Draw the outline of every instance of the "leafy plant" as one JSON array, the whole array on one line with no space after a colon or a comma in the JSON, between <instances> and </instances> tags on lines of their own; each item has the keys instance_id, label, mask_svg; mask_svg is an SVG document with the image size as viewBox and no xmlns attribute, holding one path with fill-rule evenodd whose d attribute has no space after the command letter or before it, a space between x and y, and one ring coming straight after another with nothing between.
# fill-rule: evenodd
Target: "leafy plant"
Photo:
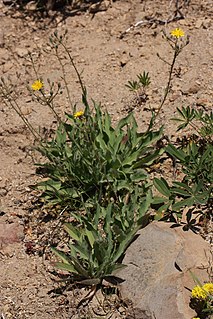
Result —
<instances>
[{"instance_id":1,"label":"leafy plant","mask_svg":"<svg viewBox=\"0 0 213 319\"><path fill-rule=\"evenodd\" d=\"M149 73L144 71L143 74L138 74L137 76L138 80L128 81L128 84L126 84L126 87L128 87L130 91L134 92L138 103L145 102L146 102L147 98L146 90L148 86L149 86L151 82L150 78Z\"/></svg>"},{"instance_id":2,"label":"leafy plant","mask_svg":"<svg viewBox=\"0 0 213 319\"><path fill-rule=\"evenodd\" d=\"M132 113L120 120L117 126L113 127L111 123L111 118L108 112L102 112L99 105L94 104L94 114L87 105L81 118L66 113L67 122L61 122L57 130L55 138L49 142L43 144L39 147L39 151L49 160L43 164L38 164L45 174L43 174L47 179L38 184L38 188L43 191L43 194L48 203L65 205L69 204L73 207L83 208L88 205L93 205L97 202L102 203L107 203L112 200L117 201L119 197L123 197L128 193L132 193L136 184L140 184L139 188L143 195L143 183L147 180L149 176L146 170L163 152L163 149L154 148L154 143L160 139L162 133L162 129L156 131L150 130L144 133L137 133L137 124Z\"/></svg>"},{"instance_id":3,"label":"leafy plant","mask_svg":"<svg viewBox=\"0 0 213 319\"><path fill-rule=\"evenodd\" d=\"M212 142L213 130L213 112L205 112L202 110L196 110L189 106L176 109L180 117L172 119L179 122L178 131L190 126L198 135L193 134L187 139L182 139L179 148L170 143L166 149L167 154L172 158L176 166L178 165L179 169L184 176L181 181L174 181L170 187L164 178L155 179L154 184L156 188L164 197L155 198L154 203L158 209L158 213L156 218L172 219L173 221L177 221L179 217L181 218L183 210L187 206L189 209L187 215L187 222L189 227L194 226L196 220L191 218L193 211L197 212L198 208L200 208L201 213L207 213L208 216L211 216L213 199L213 146Z\"/></svg>"},{"instance_id":4,"label":"leafy plant","mask_svg":"<svg viewBox=\"0 0 213 319\"><path fill-rule=\"evenodd\" d=\"M210 318L213 313L213 284L212 282L208 282L202 285L200 281L194 273L190 272L196 284L196 285L192 290L191 292L190 307L195 310L197 314L201 319L205 319Z\"/></svg>"},{"instance_id":5,"label":"leafy plant","mask_svg":"<svg viewBox=\"0 0 213 319\"><path fill-rule=\"evenodd\" d=\"M181 217L183 208L185 207L194 208L189 211L187 217L188 224L194 224L196 220L191 220L192 212L195 209L202 206L202 212L206 211L210 213L213 199L213 145L208 143L204 146L199 146L194 143L196 142L191 142L185 150L177 149L173 144L169 144L165 151L180 164L184 176L181 182L174 181L170 187L164 178L160 178L162 179L154 178L154 184L156 188L164 197L156 197L153 203L159 206L158 210L159 214L156 216L171 217L176 221L178 220L173 217L175 212L177 217Z\"/></svg>"},{"instance_id":6,"label":"leafy plant","mask_svg":"<svg viewBox=\"0 0 213 319\"><path fill-rule=\"evenodd\" d=\"M145 203L148 204L147 209L143 209L131 211L129 209L128 204L123 204L123 209L121 214L120 207L114 204L110 204L105 208L98 206L96 211L91 221L89 221L87 214L83 216L76 215L76 219L80 219L81 227L76 227L71 224L66 223L64 226L71 239L69 246L69 254L66 254L56 248L52 248L53 251L63 262L56 262L55 266L60 269L70 272L76 280L83 284L90 285L100 285L103 279L110 281L117 278L115 278L116 270L126 267L121 262L127 247L134 240L136 232L142 227L146 225L148 216L146 213L150 203ZM131 218L124 219L125 216L124 211L131 215Z\"/></svg>"},{"instance_id":7,"label":"leafy plant","mask_svg":"<svg viewBox=\"0 0 213 319\"><path fill-rule=\"evenodd\" d=\"M212 110L208 115L208 113L203 111L204 110L196 110L192 108L189 106L185 107L182 107L182 109L178 108L177 109L179 116L178 118L174 118L172 119L176 121L181 123L178 127L178 131L185 128L189 125L190 126L202 137L209 140L210 141L212 141L213 131L213 114Z\"/></svg>"}]
</instances>

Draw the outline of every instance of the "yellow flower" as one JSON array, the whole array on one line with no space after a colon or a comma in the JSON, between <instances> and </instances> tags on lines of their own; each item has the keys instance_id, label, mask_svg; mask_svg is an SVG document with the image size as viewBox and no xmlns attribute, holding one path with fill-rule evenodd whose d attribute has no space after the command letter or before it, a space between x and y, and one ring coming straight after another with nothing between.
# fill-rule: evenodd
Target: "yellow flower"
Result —
<instances>
[{"instance_id":1,"label":"yellow flower","mask_svg":"<svg viewBox=\"0 0 213 319\"><path fill-rule=\"evenodd\" d=\"M74 118L79 118L83 116L84 114L84 112L83 111L79 111L74 114Z\"/></svg>"},{"instance_id":2,"label":"yellow flower","mask_svg":"<svg viewBox=\"0 0 213 319\"><path fill-rule=\"evenodd\" d=\"M192 318L193 319L201 319L198 317L194 318L196 317Z\"/></svg>"},{"instance_id":3,"label":"yellow flower","mask_svg":"<svg viewBox=\"0 0 213 319\"><path fill-rule=\"evenodd\" d=\"M177 28L173 30L169 33L172 35L172 36L178 39L181 37L183 37L185 34L183 30L179 28Z\"/></svg>"},{"instance_id":4,"label":"yellow flower","mask_svg":"<svg viewBox=\"0 0 213 319\"><path fill-rule=\"evenodd\" d=\"M41 88L43 87L43 82L40 80L36 80L31 86L31 87L34 91L38 91L42 89Z\"/></svg>"},{"instance_id":5,"label":"yellow flower","mask_svg":"<svg viewBox=\"0 0 213 319\"><path fill-rule=\"evenodd\" d=\"M192 291L191 294L192 298L202 299L206 299L208 297L208 293L204 291L202 287L199 286L195 286Z\"/></svg>"},{"instance_id":6,"label":"yellow flower","mask_svg":"<svg viewBox=\"0 0 213 319\"><path fill-rule=\"evenodd\" d=\"M213 295L213 283L207 283L205 284L204 284L202 288L206 291L204 292L206 292L211 295Z\"/></svg>"}]
</instances>

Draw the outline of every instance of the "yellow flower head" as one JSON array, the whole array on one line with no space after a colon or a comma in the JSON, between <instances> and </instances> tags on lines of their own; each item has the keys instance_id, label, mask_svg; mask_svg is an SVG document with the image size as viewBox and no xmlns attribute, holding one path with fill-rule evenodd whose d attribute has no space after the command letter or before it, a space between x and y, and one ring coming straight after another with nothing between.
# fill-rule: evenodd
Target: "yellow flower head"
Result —
<instances>
[{"instance_id":1,"label":"yellow flower head","mask_svg":"<svg viewBox=\"0 0 213 319\"><path fill-rule=\"evenodd\" d=\"M169 33L172 35L172 36L178 39L181 37L183 37L185 34L183 30L179 28L177 28L173 30Z\"/></svg>"},{"instance_id":2,"label":"yellow flower head","mask_svg":"<svg viewBox=\"0 0 213 319\"><path fill-rule=\"evenodd\" d=\"M84 114L84 112L83 111L79 111L74 114L74 118L79 118L83 116Z\"/></svg>"},{"instance_id":3,"label":"yellow flower head","mask_svg":"<svg viewBox=\"0 0 213 319\"><path fill-rule=\"evenodd\" d=\"M202 288L210 295L213 295L213 283L208 283L204 284Z\"/></svg>"},{"instance_id":4,"label":"yellow flower head","mask_svg":"<svg viewBox=\"0 0 213 319\"><path fill-rule=\"evenodd\" d=\"M41 88L43 87L43 82L40 80L36 80L31 86L31 87L34 91L38 91L42 89Z\"/></svg>"},{"instance_id":5,"label":"yellow flower head","mask_svg":"<svg viewBox=\"0 0 213 319\"><path fill-rule=\"evenodd\" d=\"M208 293L204 291L204 289L203 288L199 286L195 286L192 291L191 294L192 298L201 299L206 299L208 297Z\"/></svg>"},{"instance_id":6,"label":"yellow flower head","mask_svg":"<svg viewBox=\"0 0 213 319\"><path fill-rule=\"evenodd\" d=\"M196 317L192 318L193 319L201 319L198 317L194 318Z\"/></svg>"}]
</instances>

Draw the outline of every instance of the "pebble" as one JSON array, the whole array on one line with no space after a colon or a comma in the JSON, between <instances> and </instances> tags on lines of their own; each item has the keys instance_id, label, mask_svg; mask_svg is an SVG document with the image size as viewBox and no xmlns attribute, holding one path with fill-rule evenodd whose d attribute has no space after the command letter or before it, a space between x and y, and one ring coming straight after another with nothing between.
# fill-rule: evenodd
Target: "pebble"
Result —
<instances>
[{"instance_id":1,"label":"pebble","mask_svg":"<svg viewBox=\"0 0 213 319\"><path fill-rule=\"evenodd\" d=\"M203 26L203 19L197 19L195 23L195 28L199 28L197 29L201 28L202 24Z\"/></svg>"},{"instance_id":2,"label":"pebble","mask_svg":"<svg viewBox=\"0 0 213 319\"><path fill-rule=\"evenodd\" d=\"M35 1L31 1L27 3L25 7L26 10L31 11L36 11L37 9L37 3Z\"/></svg>"},{"instance_id":3,"label":"pebble","mask_svg":"<svg viewBox=\"0 0 213 319\"><path fill-rule=\"evenodd\" d=\"M212 23L212 19L205 19L203 22L203 28L206 29L210 28Z\"/></svg>"},{"instance_id":4,"label":"pebble","mask_svg":"<svg viewBox=\"0 0 213 319\"><path fill-rule=\"evenodd\" d=\"M23 57L27 56L29 52L28 49L24 48L19 48L19 47L15 49L15 51L19 57L23 58Z\"/></svg>"},{"instance_id":5,"label":"pebble","mask_svg":"<svg viewBox=\"0 0 213 319\"><path fill-rule=\"evenodd\" d=\"M11 62L6 62L3 66L3 73L7 73L9 70L13 68L13 63Z\"/></svg>"},{"instance_id":6,"label":"pebble","mask_svg":"<svg viewBox=\"0 0 213 319\"><path fill-rule=\"evenodd\" d=\"M192 84L188 90L188 92L186 93L190 94L194 94L199 93L197 92L201 89L200 84L196 83L194 84Z\"/></svg>"},{"instance_id":7,"label":"pebble","mask_svg":"<svg viewBox=\"0 0 213 319\"><path fill-rule=\"evenodd\" d=\"M0 190L0 197L2 197L6 195L8 191L6 190L8 189L2 188Z\"/></svg>"},{"instance_id":8,"label":"pebble","mask_svg":"<svg viewBox=\"0 0 213 319\"><path fill-rule=\"evenodd\" d=\"M207 108L211 108L212 107L212 103L206 99L204 98L198 98L196 102L197 107L198 106L202 106Z\"/></svg>"}]
</instances>

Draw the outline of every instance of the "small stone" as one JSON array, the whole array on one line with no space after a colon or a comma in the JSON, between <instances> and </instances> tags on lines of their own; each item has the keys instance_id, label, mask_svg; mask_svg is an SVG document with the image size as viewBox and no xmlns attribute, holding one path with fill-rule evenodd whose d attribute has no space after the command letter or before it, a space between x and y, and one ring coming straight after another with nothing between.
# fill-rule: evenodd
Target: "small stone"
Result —
<instances>
[{"instance_id":1,"label":"small stone","mask_svg":"<svg viewBox=\"0 0 213 319\"><path fill-rule=\"evenodd\" d=\"M179 25L186 26L190 26L192 24L192 20L188 18L186 18L184 19L179 21Z\"/></svg>"},{"instance_id":2,"label":"small stone","mask_svg":"<svg viewBox=\"0 0 213 319\"><path fill-rule=\"evenodd\" d=\"M37 3L35 1L31 1L27 3L25 7L26 10L31 11L36 11L37 9Z\"/></svg>"},{"instance_id":3,"label":"small stone","mask_svg":"<svg viewBox=\"0 0 213 319\"><path fill-rule=\"evenodd\" d=\"M4 197L7 193L8 191L4 188L0 188L0 197Z\"/></svg>"},{"instance_id":4,"label":"small stone","mask_svg":"<svg viewBox=\"0 0 213 319\"><path fill-rule=\"evenodd\" d=\"M22 226L17 223L13 223L9 224L4 222L0 222L0 249L4 246L6 245L20 242L24 237L24 235L23 230L24 230L23 226Z\"/></svg>"},{"instance_id":5,"label":"small stone","mask_svg":"<svg viewBox=\"0 0 213 319\"><path fill-rule=\"evenodd\" d=\"M29 52L28 49L24 48L16 48L15 50L18 56L22 58L23 57L27 56Z\"/></svg>"},{"instance_id":6,"label":"small stone","mask_svg":"<svg viewBox=\"0 0 213 319\"><path fill-rule=\"evenodd\" d=\"M205 19L203 22L203 28L205 29L209 29L210 28L212 23L212 19Z\"/></svg>"},{"instance_id":7,"label":"small stone","mask_svg":"<svg viewBox=\"0 0 213 319\"><path fill-rule=\"evenodd\" d=\"M193 84L192 85L188 90L187 93L190 94L194 94L198 93L198 92L200 89L201 88L199 84L197 83Z\"/></svg>"},{"instance_id":8,"label":"small stone","mask_svg":"<svg viewBox=\"0 0 213 319\"><path fill-rule=\"evenodd\" d=\"M32 108L28 107L22 107L22 114L26 116L27 115L31 114L32 112Z\"/></svg>"},{"instance_id":9,"label":"small stone","mask_svg":"<svg viewBox=\"0 0 213 319\"><path fill-rule=\"evenodd\" d=\"M91 5L89 8L89 12L92 13L96 13L102 11L106 11L109 6L110 2L110 1L105 0L105 1L102 2L102 1Z\"/></svg>"},{"instance_id":10,"label":"small stone","mask_svg":"<svg viewBox=\"0 0 213 319\"><path fill-rule=\"evenodd\" d=\"M195 24L195 28L199 28L198 29L202 27L203 23L203 19L197 19L197 20Z\"/></svg>"},{"instance_id":11,"label":"small stone","mask_svg":"<svg viewBox=\"0 0 213 319\"><path fill-rule=\"evenodd\" d=\"M123 67L127 64L129 60L127 56L123 56L120 60L120 66Z\"/></svg>"},{"instance_id":12,"label":"small stone","mask_svg":"<svg viewBox=\"0 0 213 319\"><path fill-rule=\"evenodd\" d=\"M3 66L3 73L7 73L9 70L13 68L13 63L8 61L9 62L6 62Z\"/></svg>"},{"instance_id":13,"label":"small stone","mask_svg":"<svg viewBox=\"0 0 213 319\"><path fill-rule=\"evenodd\" d=\"M209 108L213 107L213 103L204 98L198 98L196 102L197 107L198 106L202 106L208 108Z\"/></svg>"}]
</instances>

